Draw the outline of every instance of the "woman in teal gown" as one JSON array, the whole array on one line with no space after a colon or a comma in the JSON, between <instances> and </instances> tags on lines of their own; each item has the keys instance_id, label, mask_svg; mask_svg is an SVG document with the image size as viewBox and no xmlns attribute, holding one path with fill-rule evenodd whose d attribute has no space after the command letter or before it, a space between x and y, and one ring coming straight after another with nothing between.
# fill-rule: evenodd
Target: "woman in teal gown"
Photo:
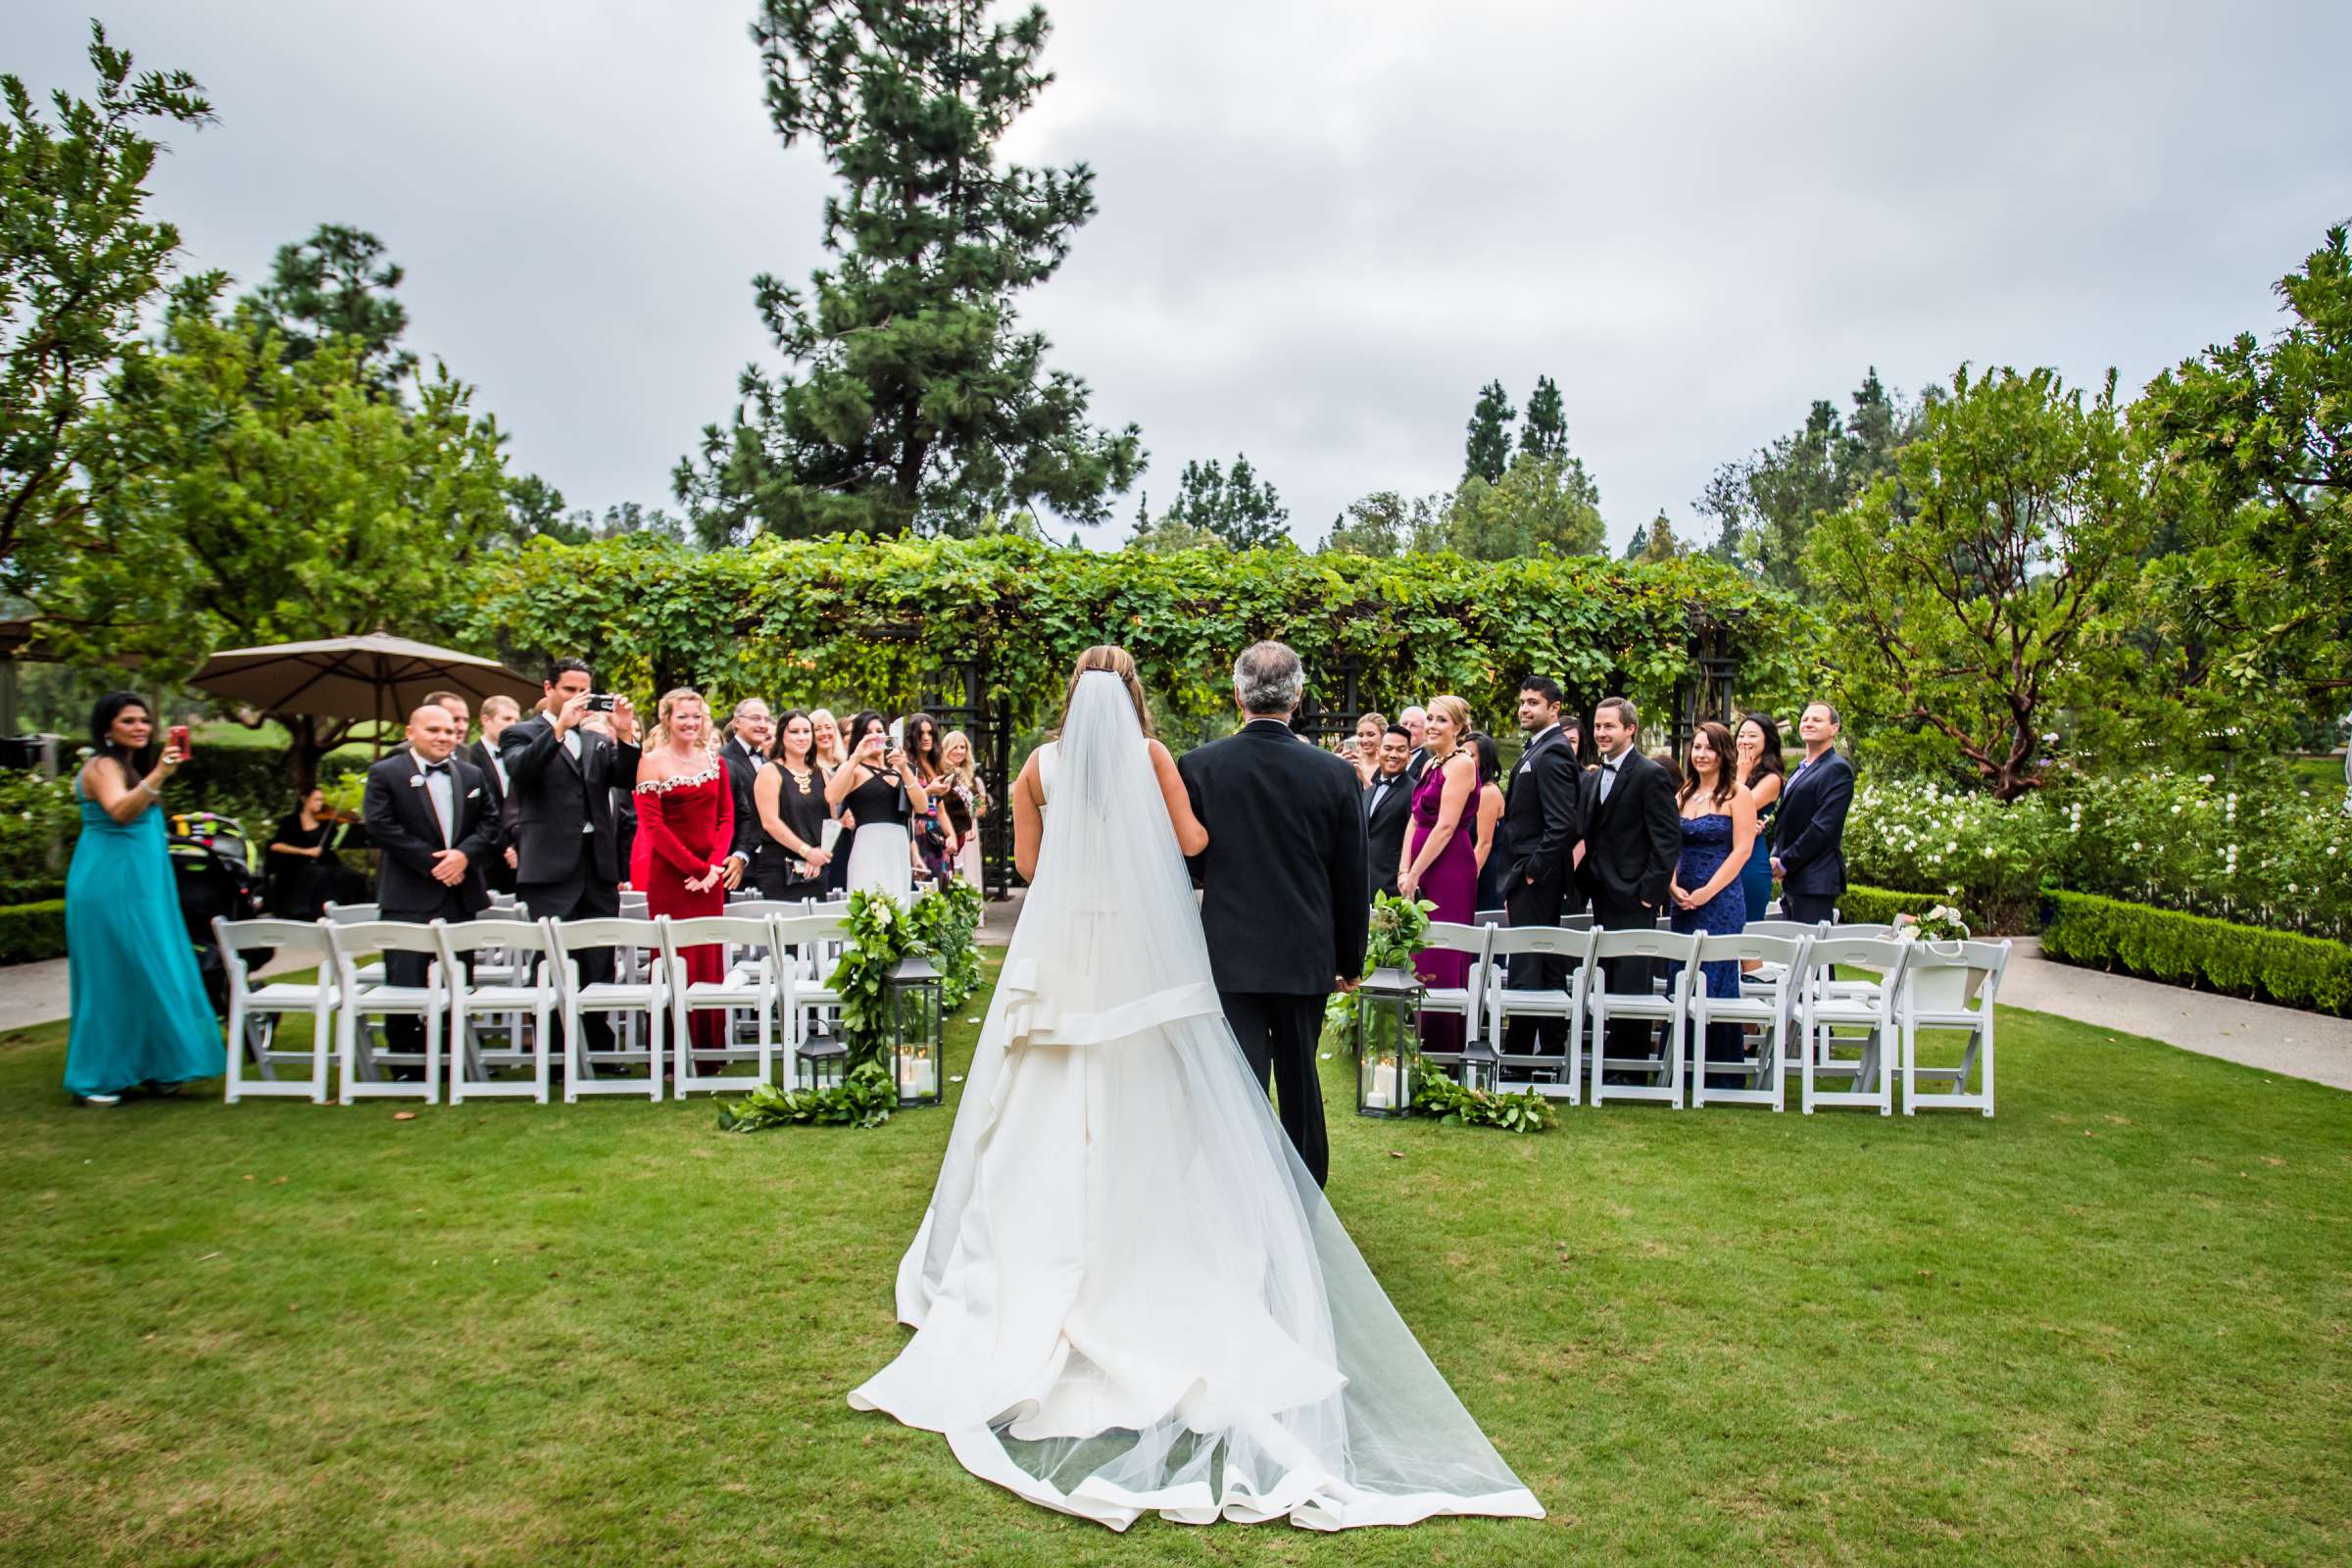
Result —
<instances>
[{"instance_id":1,"label":"woman in teal gown","mask_svg":"<svg viewBox=\"0 0 2352 1568\"><path fill-rule=\"evenodd\" d=\"M224 1071L223 1043L199 974L176 900L158 794L182 760L175 749L154 758L152 713L134 693L115 693L101 700L92 716L92 738L98 751L75 781L82 821L65 887L71 1021L65 1088L87 1103L113 1105L125 1091L144 1086L171 1087Z\"/></svg>"}]
</instances>

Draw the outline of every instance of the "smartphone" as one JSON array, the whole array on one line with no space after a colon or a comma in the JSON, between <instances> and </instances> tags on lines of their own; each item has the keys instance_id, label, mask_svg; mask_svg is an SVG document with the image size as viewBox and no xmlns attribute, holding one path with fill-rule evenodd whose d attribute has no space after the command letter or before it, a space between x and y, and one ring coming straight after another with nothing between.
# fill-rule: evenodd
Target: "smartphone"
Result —
<instances>
[{"instance_id":1,"label":"smartphone","mask_svg":"<svg viewBox=\"0 0 2352 1568\"><path fill-rule=\"evenodd\" d=\"M190 755L191 738L189 725L171 725L167 731L167 746L175 751L184 761Z\"/></svg>"},{"instance_id":2,"label":"smartphone","mask_svg":"<svg viewBox=\"0 0 2352 1568\"><path fill-rule=\"evenodd\" d=\"M616 694L597 694L593 693L588 696L585 710L609 712L614 711L616 703Z\"/></svg>"}]
</instances>

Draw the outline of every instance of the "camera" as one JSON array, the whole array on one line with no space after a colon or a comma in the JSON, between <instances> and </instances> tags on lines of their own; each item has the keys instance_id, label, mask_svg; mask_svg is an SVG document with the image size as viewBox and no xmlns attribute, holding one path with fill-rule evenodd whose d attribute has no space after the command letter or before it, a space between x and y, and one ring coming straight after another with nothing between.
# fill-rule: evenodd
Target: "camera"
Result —
<instances>
[{"instance_id":1,"label":"camera","mask_svg":"<svg viewBox=\"0 0 2352 1568\"><path fill-rule=\"evenodd\" d=\"M585 710L594 711L611 712L614 710L617 699L616 694L607 693L593 693L588 696Z\"/></svg>"}]
</instances>

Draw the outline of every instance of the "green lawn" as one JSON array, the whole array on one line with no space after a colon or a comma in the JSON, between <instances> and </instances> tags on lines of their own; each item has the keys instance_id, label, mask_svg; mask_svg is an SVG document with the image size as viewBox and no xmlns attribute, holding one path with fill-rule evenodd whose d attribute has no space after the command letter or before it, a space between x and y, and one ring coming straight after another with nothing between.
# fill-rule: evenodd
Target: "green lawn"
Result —
<instances>
[{"instance_id":1,"label":"green lawn","mask_svg":"<svg viewBox=\"0 0 2352 1568\"><path fill-rule=\"evenodd\" d=\"M906 1113L883 1129L718 1135L710 1103L489 1103L419 1111L191 1098L83 1110L61 1095L62 1026L0 1040L0 1196L4 1194L0 1561L29 1563L1372 1563L2289 1564L2352 1557L2352 1102L2340 1094L2029 1013L2007 1017L2000 1118L1583 1108L1541 1138L1355 1119L1334 1072L1334 1200L1406 1320L1552 1516L1545 1523L1453 1522L1328 1540L1281 1526L1190 1530L1148 1518L1125 1538L1035 1509L962 1473L940 1439L847 1409L843 1393L895 1353L890 1277L923 1206L950 1115Z\"/></svg>"}]
</instances>

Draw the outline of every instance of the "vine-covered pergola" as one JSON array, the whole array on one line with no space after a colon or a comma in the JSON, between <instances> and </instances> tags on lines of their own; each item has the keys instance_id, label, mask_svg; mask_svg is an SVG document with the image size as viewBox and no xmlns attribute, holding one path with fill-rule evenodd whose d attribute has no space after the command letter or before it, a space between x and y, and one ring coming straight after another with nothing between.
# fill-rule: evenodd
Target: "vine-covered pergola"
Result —
<instances>
[{"instance_id":1,"label":"vine-covered pergola","mask_svg":"<svg viewBox=\"0 0 2352 1568\"><path fill-rule=\"evenodd\" d=\"M477 641L527 670L553 655L580 654L622 690L697 686L720 711L744 695L796 703L845 700L896 711L920 706L968 732L1001 801L1016 735L1054 721L1075 655L1097 642L1128 647L1164 713L1201 731L1228 712L1231 659L1250 641L1275 636L1298 650L1310 672L1305 726L1323 734L1349 729L1357 715L1457 692L1495 734L1508 735L1519 679L1533 670L1553 674L1582 710L1613 692L1635 698L1657 744L1734 707L1784 702L1799 689L1803 614L1791 600L1710 559L1644 564L1550 556L1484 564L1447 555L1383 559L1291 551L1094 552L1001 536L973 540L760 542L708 555L638 537L573 547L541 540L516 553L484 587L473 611ZM988 836L993 885L1005 855L1001 834Z\"/></svg>"}]
</instances>

